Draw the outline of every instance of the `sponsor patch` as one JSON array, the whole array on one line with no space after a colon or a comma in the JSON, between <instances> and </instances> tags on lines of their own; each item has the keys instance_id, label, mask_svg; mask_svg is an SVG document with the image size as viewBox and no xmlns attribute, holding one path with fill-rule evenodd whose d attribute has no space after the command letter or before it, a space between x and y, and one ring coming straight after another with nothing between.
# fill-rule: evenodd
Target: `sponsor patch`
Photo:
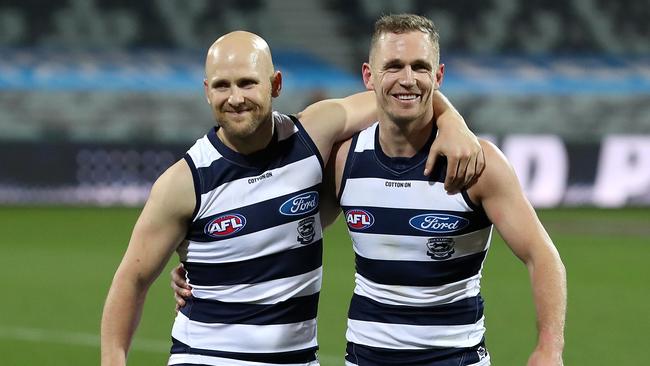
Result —
<instances>
[{"instance_id":1,"label":"sponsor patch","mask_svg":"<svg viewBox=\"0 0 650 366\"><path fill-rule=\"evenodd\" d=\"M461 230L469 225L469 220L458 216L446 214L423 214L412 217L409 221L410 226L418 230L433 233L447 233L456 232Z\"/></svg>"},{"instance_id":2,"label":"sponsor patch","mask_svg":"<svg viewBox=\"0 0 650 366\"><path fill-rule=\"evenodd\" d=\"M279 209L279 212L284 215L292 216L301 215L309 213L318 209L319 201L319 196L318 192L314 191L310 191L293 197L284 202Z\"/></svg>"},{"instance_id":3,"label":"sponsor patch","mask_svg":"<svg viewBox=\"0 0 650 366\"><path fill-rule=\"evenodd\" d=\"M314 229L315 217L309 217L301 220L298 224L298 229L297 227L298 235L297 240L302 244L308 244L312 242L315 235L315 227Z\"/></svg>"},{"instance_id":4,"label":"sponsor patch","mask_svg":"<svg viewBox=\"0 0 650 366\"><path fill-rule=\"evenodd\" d=\"M347 225L352 229L358 230L362 230L366 229L370 227L374 224L374 219L373 215L369 212L365 210L361 209L349 209L345 214Z\"/></svg>"},{"instance_id":5,"label":"sponsor patch","mask_svg":"<svg viewBox=\"0 0 650 366\"><path fill-rule=\"evenodd\" d=\"M428 239L426 246L427 246L427 253L432 259L437 260L441 260L450 258L455 252L454 246L455 242L454 242L453 238L445 237L434 237Z\"/></svg>"},{"instance_id":6,"label":"sponsor patch","mask_svg":"<svg viewBox=\"0 0 650 366\"><path fill-rule=\"evenodd\" d=\"M212 220L207 223L204 230L207 235L217 238L224 237L231 235L243 229L246 224L246 218L242 215L234 213L236 214L228 214L220 216Z\"/></svg>"}]
</instances>

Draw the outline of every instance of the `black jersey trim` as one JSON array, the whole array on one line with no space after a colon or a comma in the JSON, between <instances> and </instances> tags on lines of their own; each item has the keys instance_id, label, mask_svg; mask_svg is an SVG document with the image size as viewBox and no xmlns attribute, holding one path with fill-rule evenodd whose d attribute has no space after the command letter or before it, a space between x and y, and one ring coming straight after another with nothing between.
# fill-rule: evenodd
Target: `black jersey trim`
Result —
<instances>
[{"instance_id":1,"label":"black jersey trim","mask_svg":"<svg viewBox=\"0 0 650 366\"><path fill-rule=\"evenodd\" d=\"M201 203L201 187L200 176L194 162L189 153L185 153L184 159L187 163L190 169L192 176L194 186L195 200L195 206L192 214L190 219L190 223L195 219L198 213ZM189 236L189 229L188 234Z\"/></svg>"},{"instance_id":2,"label":"black jersey trim","mask_svg":"<svg viewBox=\"0 0 650 366\"><path fill-rule=\"evenodd\" d=\"M309 135L300 121L296 117L292 115L288 115L293 122L299 130L298 135L301 138L317 157L321 167L321 171L325 167L324 160L321 154L313 140Z\"/></svg>"},{"instance_id":3,"label":"black jersey trim","mask_svg":"<svg viewBox=\"0 0 650 366\"><path fill-rule=\"evenodd\" d=\"M337 195L337 201L340 206L340 201L344 191L347 181L350 176L353 167L355 163L356 157L355 151L361 131L354 134L351 141L347 155L345 164L341 180L339 191Z\"/></svg>"}]
</instances>

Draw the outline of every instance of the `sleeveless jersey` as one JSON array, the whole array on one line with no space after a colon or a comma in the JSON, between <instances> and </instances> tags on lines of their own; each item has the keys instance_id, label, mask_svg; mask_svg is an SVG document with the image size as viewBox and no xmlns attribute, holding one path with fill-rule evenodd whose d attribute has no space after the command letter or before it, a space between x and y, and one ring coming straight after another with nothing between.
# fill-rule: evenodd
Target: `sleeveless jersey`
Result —
<instances>
[{"instance_id":1,"label":"sleeveless jersey","mask_svg":"<svg viewBox=\"0 0 650 366\"><path fill-rule=\"evenodd\" d=\"M193 176L197 203L185 242L178 251L187 272L187 281L192 287L192 297L177 315L172 331L172 346L169 364L236 365L317 365L316 316L322 276L322 232L319 214L319 190L321 185L323 163L316 146L296 118L273 112L274 133L271 143L264 149L249 155L238 154L223 144L216 134L218 126L196 142L185 157Z\"/></svg>"},{"instance_id":2,"label":"sleeveless jersey","mask_svg":"<svg viewBox=\"0 0 650 366\"><path fill-rule=\"evenodd\" d=\"M339 198L353 244L356 264L355 287L349 310L347 334L348 345L347 364L372 365L428 365L436 363L427 361L446 357L475 346L477 350L476 365L489 361L482 345L484 333L483 301L480 295L481 270L489 245L492 229L492 225L482 209L471 202L466 192L448 195L444 189L445 166L439 161L431 177L423 176L424 164L431 144L435 136L435 129L426 145L413 158L390 158L383 153L378 141L379 129L377 123L353 137L344 171ZM374 361L363 363L356 360L360 352Z\"/></svg>"}]
</instances>

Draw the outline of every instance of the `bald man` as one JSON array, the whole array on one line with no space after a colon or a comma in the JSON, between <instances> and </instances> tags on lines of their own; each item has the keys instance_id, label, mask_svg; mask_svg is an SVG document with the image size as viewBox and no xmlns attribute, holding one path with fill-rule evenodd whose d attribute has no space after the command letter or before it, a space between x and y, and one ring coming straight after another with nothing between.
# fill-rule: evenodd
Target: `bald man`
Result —
<instances>
[{"instance_id":1,"label":"bald man","mask_svg":"<svg viewBox=\"0 0 650 366\"><path fill-rule=\"evenodd\" d=\"M125 365L129 347L140 317L147 290L176 250L186 270L193 296L177 315L173 326L170 365L317 365L316 317L322 270L322 232L319 210L322 170L335 142L345 140L377 118L373 93L366 93L316 103L295 117L272 111L272 99L280 95L283 75L274 69L269 47L261 37L245 32L233 32L218 39L208 51L205 67L205 95L218 125L192 146L184 158L165 171L155 183L134 229L126 252L113 280L105 305L101 329L102 365ZM462 184L482 168L481 154L474 138L440 94L430 101L440 112L438 123L445 138L431 149L432 157L444 152L452 162L450 186Z\"/></svg>"}]
</instances>

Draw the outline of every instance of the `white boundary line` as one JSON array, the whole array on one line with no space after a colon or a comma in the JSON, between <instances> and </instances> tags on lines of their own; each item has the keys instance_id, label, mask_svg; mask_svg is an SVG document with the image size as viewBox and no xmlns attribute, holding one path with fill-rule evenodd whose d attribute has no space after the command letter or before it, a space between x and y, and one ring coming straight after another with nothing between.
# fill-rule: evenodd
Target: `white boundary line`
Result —
<instances>
[{"instance_id":1,"label":"white boundary line","mask_svg":"<svg viewBox=\"0 0 650 366\"><path fill-rule=\"evenodd\" d=\"M61 344L94 347L99 348L100 344L100 338L98 334L92 333L65 331L57 331L46 329L22 327L0 327L0 339L10 339L22 341L33 342ZM135 337L132 349L140 351L161 353L168 352L171 345L171 341L166 341L150 339L140 339Z\"/></svg>"},{"instance_id":2,"label":"white boundary line","mask_svg":"<svg viewBox=\"0 0 650 366\"><path fill-rule=\"evenodd\" d=\"M48 329L23 327L0 327L0 339L6 339L30 342L46 343L81 346L99 348L100 346L100 338L98 334L81 332L65 331L56 331ZM151 339L144 339L135 337L132 350L155 353L168 353L171 346L171 340L167 341ZM344 361L343 355L339 356L332 355L319 352L319 358L322 366L343 365Z\"/></svg>"}]
</instances>

